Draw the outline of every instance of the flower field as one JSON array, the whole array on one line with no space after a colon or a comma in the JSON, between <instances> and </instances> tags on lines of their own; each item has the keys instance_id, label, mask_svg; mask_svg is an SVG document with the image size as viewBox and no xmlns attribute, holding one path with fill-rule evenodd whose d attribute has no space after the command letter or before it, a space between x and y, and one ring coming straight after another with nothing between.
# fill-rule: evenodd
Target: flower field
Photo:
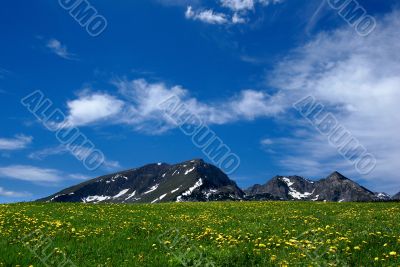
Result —
<instances>
[{"instance_id":1,"label":"flower field","mask_svg":"<svg viewBox=\"0 0 400 267\"><path fill-rule=\"evenodd\" d=\"M35 203L0 205L0 266L259 266L400 266L400 203L322 203L300 202L218 202L216 203L176 203L152 205L95 205L73 204L47 204Z\"/></svg>"}]
</instances>

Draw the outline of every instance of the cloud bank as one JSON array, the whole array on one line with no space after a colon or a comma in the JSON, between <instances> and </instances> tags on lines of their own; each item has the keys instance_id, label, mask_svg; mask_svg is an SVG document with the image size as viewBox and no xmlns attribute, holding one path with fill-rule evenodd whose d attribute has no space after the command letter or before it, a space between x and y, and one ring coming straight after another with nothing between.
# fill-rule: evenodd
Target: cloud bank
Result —
<instances>
[{"instance_id":1,"label":"cloud bank","mask_svg":"<svg viewBox=\"0 0 400 267\"><path fill-rule=\"evenodd\" d=\"M46 182L58 182L62 180L62 177L59 171L52 169L48 169L25 165L14 165L10 166L0 167L0 176L24 181L37 182L37 183Z\"/></svg>"},{"instance_id":2,"label":"cloud bank","mask_svg":"<svg viewBox=\"0 0 400 267\"><path fill-rule=\"evenodd\" d=\"M375 181L382 186L382 182L390 182L400 187L400 179L397 168L400 151L400 115L400 106L397 102L400 98L400 54L395 52L400 50L400 15L397 10L381 19L375 31L369 37L359 37L349 26L332 32L322 33L303 46L296 49L278 64L273 74L269 76L269 84L278 89L285 95L285 99L293 103L305 96L312 95L334 113L337 118L378 160L378 164L374 172L367 177L362 177L373 183L375 178L380 177ZM296 170L306 165L297 159L306 157L310 160L309 165L315 165L317 170L332 165L341 166L342 160L335 157L325 139L320 137L312 128L306 138L302 135L295 137L297 147L296 151L303 151L297 155L292 155L282 161L286 166ZM317 153L322 150L326 153Z\"/></svg>"},{"instance_id":3,"label":"cloud bank","mask_svg":"<svg viewBox=\"0 0 400 267\"><path fill-rule=\"evenodd\" d=\"M0 177L18 180L23 181L49 186L53 186L58 185L58 183L64 180L71 179L85 179L89 177L81 174L66 174L61 171L55 169L41 168L29 165L11 165L7 166L0 167Z\"/></svg>"},{"instance_id":4,"label":"cloud bank","mask_svg":"<svg viewBox=\"0 0 400 267\"><path fill-rule=\"evenodd\" d=\"M98 123L119 124L131 126L138 131L149 133L162 133L177 126L164 113L161 104L173 96L178 97L180 101L186 105L191 113L198 116L204 123L209 125L216 124L221 125L241 121L251 121L260 118L273 117L285 110L281 104L282 100L281 94L270 95L263 91L249 90L244 90L225 101L219 101L204 103L191 96L189 91L180 86L168 86L163 83L151 83L143 79L132 80L118 79L113 82L119 92L119 96L112 96L108 94L101 94L97 92L87 93L80 97L67 103L68 109L68 121L71 126L81 126L90 125Z\"/></svg>"}]
</instances>

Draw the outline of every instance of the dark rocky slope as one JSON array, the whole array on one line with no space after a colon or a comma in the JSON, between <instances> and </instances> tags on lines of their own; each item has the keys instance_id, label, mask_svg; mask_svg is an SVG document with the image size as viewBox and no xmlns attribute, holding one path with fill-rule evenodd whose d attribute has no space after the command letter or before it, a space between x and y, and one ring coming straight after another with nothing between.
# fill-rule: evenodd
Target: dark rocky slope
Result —
<instances>
[{"instance_id":1,"label":"dark rocky slope","mask_svg":"<svg viewBox=\"0 0 400 267\"><path fill-rule=\"evenodd\" d=\"M162 163L152 164L136 169L129 170L100 177L63 190L53 195L38 201L55 202L115 203L148 203L178 201L201 201L224 200L239 200L243 199L244 194L241 189L220 170L216 167L201 160L193 160L173 165Z\"/></svg>"}]
</instances>

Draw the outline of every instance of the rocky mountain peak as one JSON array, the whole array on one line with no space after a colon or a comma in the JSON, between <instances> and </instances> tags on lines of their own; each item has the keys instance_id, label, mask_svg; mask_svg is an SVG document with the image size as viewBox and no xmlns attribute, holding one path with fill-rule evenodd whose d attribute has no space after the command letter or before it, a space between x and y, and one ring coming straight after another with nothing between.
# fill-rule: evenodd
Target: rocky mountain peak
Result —
<instances>
[{"instance_id":1,"label":"rocky mountain peak","mask_svg":"<svg viewBox=\"0 0 400 267\"><path fill-rule=\"evenodd\" d=\"M243 198L244 194L234 181L230 180L220 169L211 164L206 163L200 159L195 159L172 165L164 163L149 164L142 167L112 174L100 177L63 190L61 192L40 200L50 202L73 202L96 203L152 203L172 201L200 201L223 200L239 200Z\"/></svg>"},{"instance_id":2,"label":"rocky mountain peak","mask_svg":"<svg viewBox=\"0 0 400 267\"><path fill-rule=\"evenodd\" d=\"M333 180L340 181L349 180L349 179L337 171L335 171L326 178L328 180Z\"/></svg>"}]
</instances>

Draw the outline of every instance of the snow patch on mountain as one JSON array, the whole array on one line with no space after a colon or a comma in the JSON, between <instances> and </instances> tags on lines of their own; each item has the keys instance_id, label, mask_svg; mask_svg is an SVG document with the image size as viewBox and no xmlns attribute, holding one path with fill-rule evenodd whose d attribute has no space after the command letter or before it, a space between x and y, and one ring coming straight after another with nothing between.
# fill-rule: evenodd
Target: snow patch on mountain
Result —
<instances>
[{"instance_id":1,"label":"snow patch on mountain","mask_svg":"<svg viewBox=\"0 0 400 267\"><path fill-rule=\"evenodd\" d=\"M303 193L299 192L293 188L292 189L292 185L294 185L294 181L293 183L289 178L285 177L281 179L283 180L282 181L286 183L289 189L289 190L288 194L295 199L299 200L304 199L309 197L313 194L315 190L312 192L305 192Z\"/></svg>"},{"instance_id":2,"label":"snow patch on mountain","mask_svg":"<svg viewBox=\"0 0 400 267\"><path fill-rule=\"evenodd\" d=\"M379 193L375 193L376 197L380 200L387 200L391 199L391 196L388 194L381 192Z\"/></svg>"},{"instance_id":3,"label":"snow patch on mountain","mask_svg":"<svg viewBox=\"0 0 400 267\"><path fill-rule=\"evenodd\" d=\"M155 203L156 202L160 201L168 194L164 194L162 195L158 198L152 201L151 204Z\"/></svg>"},{"instance_id":4,"label":"snow patch on mountain","mask_svg":"<svg viewBox=\"0 0 400 267\"><path fill-rule=\"evenodd\" d=\"M301 193L292 189L289 193L289 195L293 197L294 199L298 199L298 200L307 198L313 194L315 192L313 191L314 192L309 192Z\"/></svg>"},{"instance_id":5,"label":"snow patch on mountain","mask_svg":"<svg viewBox=\"0 0 400 267\"><path fill-rule=\"evenodd\" d=\"M155 184L157 185L152 186L149 190L143 193L143 194L147 194L152 192L156 190L158 188L159 184Z\"/></svg>"},{"instance_id":6,"label":"snow patch on mountain","mask_svg":"<svg viewBox=\"0 0 400 267\"><path fill-rule=\"evenodd\" d=\"M136 189L133 193L129 194L127 198L124 200L129 200L130 199L136 195Z\"/></svg>"},{"instance_id":7,"label":"snow patch on mountain","mask_svg":"<svg viewBox=\"0 0 400 267\"><path fill-rule=\"evenodd\" d=\"M109 180L106 181L106 184L112 183L116 181L117 179L122 178L126 180L128 180L128 177L124 176L120 174L118 174L116 175Z\"/></svg>"},{"instance_id":8,"label":"snow patch on mountain","mask_svg":"<svg viewBox=\"0 0 400 267\"><path fill-rule=\"evenodd\" d=\"M64 194L60 194L62 195L57 195L50 199L51 200L47 202L51 202L56 199L60 197L66 195Z\"/></svg>"},{"instance_id":9,"label":"snow patch on mountain","mask_svg":"<svg viewBox=\"0 0 400 267\"><path fill-rule=\"evenodd\" d=\"M190 196L193 192L195 190L203 185L203 181L201 177L195 184L186 191L180 196L177 197L177 202L182 202L182 197L185 196Z\"/></svg>"},{"instance_id":10,"label":"snow patch on mountain","mask_svg":"<svg viewBox=\"0 0 400 267\"><path fill-rule=\"evenodd\" d=\"M207 190L209 191L204 192L204 196L205 194L206 199L209 199L210 196L218 192L218 190L212 189Z\"/></svg>"},{"instance_id":11,"label":"snow patch on mountain","mask_svg":"<svg viewBox=\"0 0 400 267\"><path fill-rule=\"evenodd\" d=\"M111 197L109 196L89 196L87 197L82 199L83 203L97 203L107 200L111 199Z\"/></svg>"},{"instance_id":12,"label":"snow patch on mountain","mask_svg":"<svg viewBox=\"0 0 400 267\"><path fill-rule=\"evenodd\" d=\"M174 193L178 191L182 186L183 185L180 186L177 188L171 191L171 193Z\"/></svg>"},{"instance_id":13,"label":"snow patch on mountain","mask_svg":"<svg viewBox=\"0 0 400 267\"><path fill-rule=\"evenodd\" d=\"M316 195L315 198L312 199L312 201L318 201L319 197L319 195Z\"/></svg>"},{"instance_id":14,"label":"snow patch on mountain","mask_svg":"<svg viewBox=\"0 0 400 267\"><path fill-rule=\"evenodd\" d=\"M188 170L186 170L184 175L186 175L190 173L195 170L195 167L192 168Z\"/></svg>"},{"instance_id":15,"label":"snow patch on mountain","mask_svg":"<svg viewBox=\"0 0 400 267\"><path fill-rule=\"evenodd\" d=\"M119 193L113 197L115 199L120 197L126 194L130 189L125 189L121 191Z\"/></svg>"},{"instance_id":16,"label":"snow patch on mountain","mask_svg":"<svg viewBox=\"0 0 400 267\"><path fill-rule=\"evenodd\" d=\"M282 181L284 181L287 185L289 188L295 183L291 182L292 181L288 178L284 177L283 179L282 177Z\"/></svg>"}]
</instances>

